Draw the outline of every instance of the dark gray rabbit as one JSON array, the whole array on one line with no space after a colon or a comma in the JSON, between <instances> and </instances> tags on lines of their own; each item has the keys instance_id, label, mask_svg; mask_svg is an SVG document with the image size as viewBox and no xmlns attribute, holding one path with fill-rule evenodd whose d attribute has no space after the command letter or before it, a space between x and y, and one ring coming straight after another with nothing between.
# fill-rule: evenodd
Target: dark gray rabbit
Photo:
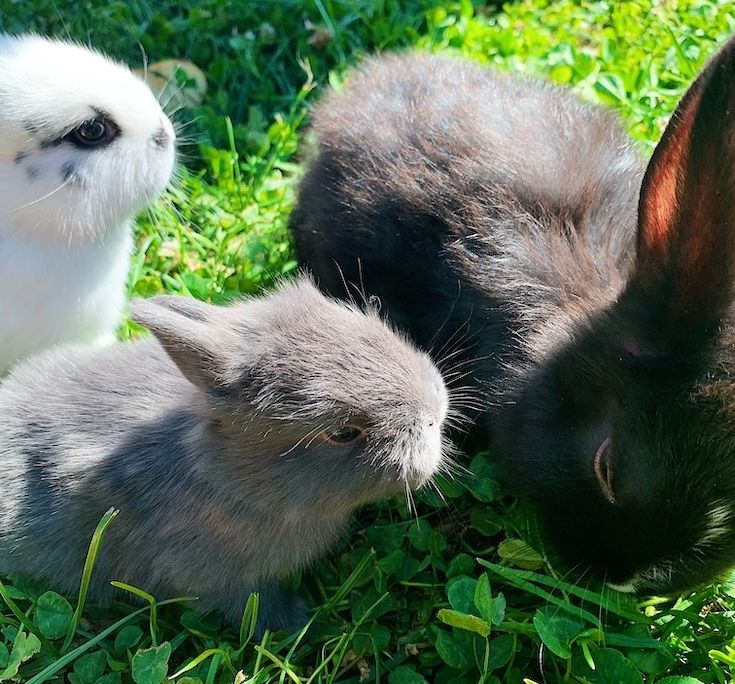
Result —
<instances>
[{"instance_id":1,"label":"dark gray rabbit","mask_svg":"<svg viewBox=\"0 0 735 684\"><path fill-rule=\"evenodd\" d=\"M362 289L379 297L392 320L438 358L463 356L472 365L463 374L487 383L506 377L505 361L514 362L520 355L518 333L556 319L556 310L577 307L597 309L617 296L631 261L637 197L644 166L611 112L583 103L572 93L541 82L513 79L465 61L413 53L372 59L349 78L344 92L329 94L315 111L311 128L318 142L317 153L302 183L292 220L299 257L316 272L320 286L337 297Z\"/></svg>"},{"instance_id":2,"label":"dark gray rabbit","mask_svg":"<svg viewBox=\"0 0 735 684\"><path fill-rule=\"evenodd\" d=\"M342 534L353 510L364 503L422 485L446 463L442 459L442 429L448 407L446 389L432 361L393 332L378 316L326 298L306 279L267 296L224 308L172 296L135 301L131 315L157 338L103 349L62 348L21 364L0 386L0 459L3 475L3 495L0 499L0 574L21 573L45 579L64 592L76 590L89 539L103 511L114 505L121 512L110 528L94 575L96 597L105 599L112 578L132 583L160 597L197 594L200 608L216 608L237 624L249 591L261 591L260 628L295 628L304 620L304 605L279 587L278 579L313 560Z\"/></svg>"},{"instance_id":3,"label":"dark gray rabbit","mask_svg":"<svg viewBox=\"0 0 735 684\"><path fill-rule=\"evenodd\" d=\"M511 481L536 504L557 547L567 559L630 591L669 592L709 580L735 562L735 358L732 305L735 252L735 42L728 43L684 96L646 170L611 114L551 85L503 76L466 62L419 54L382 57L369 62L347 82L344 92L327 95L313 118L319 148L304 181L293 220L299 253L327 291L344 296L346 283L379 296L388 315L438 358L464 354L460 365L484 400L482 421Z\"/></svg>"}]
</instances>

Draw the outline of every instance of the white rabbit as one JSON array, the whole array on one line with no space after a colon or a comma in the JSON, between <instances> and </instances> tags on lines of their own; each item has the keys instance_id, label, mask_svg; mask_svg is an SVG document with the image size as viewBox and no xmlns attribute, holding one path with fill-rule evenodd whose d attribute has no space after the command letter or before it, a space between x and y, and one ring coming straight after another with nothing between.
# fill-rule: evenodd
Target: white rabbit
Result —
<instances>
[{"instance_id":1,"label":"white rabbit","mask_svg":"<svg viewBox=\"0 0 735 684\"><path fill-rule=\"evenodd\" d=\"M125 67L81 46L31 35L14 36L0 35L0 376L21 357L65 341L104 343L113 339L124 303L124 290L132 244L131 215L164 190L173 170L175 135L171 124L148 87Z\"/></svg>"}]
</instances>

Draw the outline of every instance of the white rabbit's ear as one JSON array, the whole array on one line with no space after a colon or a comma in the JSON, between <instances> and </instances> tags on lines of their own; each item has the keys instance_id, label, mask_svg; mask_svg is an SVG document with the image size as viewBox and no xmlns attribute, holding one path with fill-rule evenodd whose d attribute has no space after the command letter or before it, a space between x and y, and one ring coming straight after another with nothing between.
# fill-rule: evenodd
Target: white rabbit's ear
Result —
<instances>
[{"instance_id":1,"label":"white rabbit's ear","mask_svg":"<svg viewBox=\"0 0 735 684\"><path fill-rule=\"evenodd\" d=\"M672 331L702 331L714 329L732 301L735 270L735 39L731 39L706 67L680 102L651 159L641 189L639 212L637 264L629 288L645 296L651 296L659 303L660 322Z\"/></svg>"},{"instance_id":2,"label":"white rabbit's ear","mask_svg":"<svg viewBox=\"0 0 735 684\"><path fill-rule=\"evenodd\" d=\"M151 331L186 378L204 391L227 383L229 364L236 340L234 332L226 325L218 325L217 307L194 299L172 296L159 296L149 299L134 300L131 307L131 316L133 320Z\"/></svg>"}]
</instances>

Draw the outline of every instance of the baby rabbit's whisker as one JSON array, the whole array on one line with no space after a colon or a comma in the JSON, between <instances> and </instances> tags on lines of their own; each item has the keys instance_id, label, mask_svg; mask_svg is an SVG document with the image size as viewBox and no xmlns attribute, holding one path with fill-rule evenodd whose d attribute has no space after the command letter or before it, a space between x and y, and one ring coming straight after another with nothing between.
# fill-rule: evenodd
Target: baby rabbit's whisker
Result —
<instances>
[{"instance_id":1,"label":"baby rabbit's whisker","mask_svg":"<svg viewBox=\"0 0 735 684\"><path fill-rule=\"evenodd\" d=\"M455 479L459 476L468 477L473 477L472 471L446 456L445 459L439 467L439 471L450 479Z\"/></svg>"},{"instance_id":2,"label":"baby rabbit's whisker","mask_svg":"<svg viewBox=\"0 0 735 684\"><path fill-rule=\"evenodd\" d=\"M180 139L180 133L189 127L197 124L202 120L203 116L197 116L192 118L188 118L186 121L176 120L172 122L177 135L177 139Z\"/></svg>"},{"instance_id":3,"label":"baby rabbit's whisker","mask_svg":"<svg viewBox=\"0 0 735 684\"><path fill-rule=\"evenodd\" d=\"M480 359L480 357L476 358L467 358L466 355L468 351L468 348L463 346L458 346L458 347L448 351L441 356L438 356L436 362L439 367L443 369L450 360L456 357L460 357L462 359L461 364L472 363ZM481 358L490 358L488 355Z\"/></svg>"},{"instance_id":4,"label":"baby rabbit's whisker","mask_svg":"<svg viewBox=\"0 0 735 684\"><path fill-rule=\"evenodd\" d=\"M34 200L22 205L8 210L8 213L14 213L19 212L27 208L43 201L51 197L68 185L69 185L72 179L68 178L57 187L53 190L42 196Z\"/></svg>"},{"instance_id":5,"label":"baby rabbit's whisker","mask_svg":"<svg viewBox=\"0 0 735 684\"><path fill-rule=\"evenodd\" d=\"M406 503L408 512L410 516L418 520L418 516L416 507L411 487L408 481L404 479L404 486L406 498Z\"/></svg>"},{"instance_id":6,"label":"baby rabbit's whisker","mask_svg":"<svg viewBox=\"0 0 735 684\"><path fill-rule=\"evenodd\" d=\"M467 343L478 337L482 330L482 327L472 332L469 327L470 317L469 315L466 322L460 325L449 338L448 337L440 348L432 351L432 355L438 360L436 364L441 365L447 359L448 355L452 354L456 351L466 350L469 346ZM461 333L459 337L456 336Z\"/></svg>"},{"instance_id":7,"label":"baby rabbit's whisker","mask_svg":"<svg viewBox=\"0 0 735 684\"><path fill-rule=\"evenodd\" d=\"M448 312L441 324L439 326L427 345L429 349L433 349L436 341L438 337L452 318L456 305L459 300L461 292L461 283L458 281L457 286L458 290L457 295L453 300ZM439 353L443 350L443 346Z\"/></svg>"},{"instance_id":8,"label":"baby rabbit's whisker","mask_svg":"<svg viewBox=\"0 0 735 684\"><path fill-rule=\"evenodd\" d=\"M433 478L427 484L432 488L442 501L445 506L448 502L444 494L439 486Z\"/></svg>"}]
</instances>

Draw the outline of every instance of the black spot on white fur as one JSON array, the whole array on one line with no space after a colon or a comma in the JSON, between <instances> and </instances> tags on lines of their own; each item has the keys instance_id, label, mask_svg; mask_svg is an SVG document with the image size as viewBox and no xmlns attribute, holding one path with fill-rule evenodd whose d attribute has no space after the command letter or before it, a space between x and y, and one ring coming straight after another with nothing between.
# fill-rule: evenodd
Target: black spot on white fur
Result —
<instances>
[{"instance_id":1,"label":"black spot on white fur","mask_svg":"<svg viewBox=\"0 0 735 684\"><path fill-rule=\"evenodd\" d=\"M79 165L72 161L68 161L63 163L60 169L61 178L64 184L69 184L81 189L85 189L87 186L83 172L80 172Z\"/></svg>"},{"instance_id":2,"label":"black spot on white fur","mask_svg":"<svg viewBox=\"0 0 735 684\"><path fill-rule=\"evenodd\" d=\"M26 175L28 179L32 181L36 179L40 174L40 169L37 165L33 164L29 164L25 169Z\"/></svg>"},{"instance_id":3,"label":"black spot on white fur","mask_svg":"<svg viewBox=\"0 0 735 684\"><path fill-rule=\"evenodd\" d=\"M41 141L39 145L41 149L46 149L60 145L63 141L63 138L54 138L52 139L46 139Z\"/></svg>"},{"instance_id":4,"label":"black spot on white fur","mask_svg":"<svg viewBox=\"0 0 735 684\"><path fill-rule=\"evenodd\" d=\"M63 181L69 181L75 178L77 169L76 165L72 162L65 162L61 168L61 173Z\"/></svg>"},{"instance_id":5,"label":"black spot on white fur","mask_svg":"<svg viewBox=\"0 0 735 684\"><path fill-rule=\"evenodd\" d=\"M30 155L30 152L26 151L19 151L16 155L14 159L14 164L19 164L24 160Z\"/></svg>"}]
</instances>

